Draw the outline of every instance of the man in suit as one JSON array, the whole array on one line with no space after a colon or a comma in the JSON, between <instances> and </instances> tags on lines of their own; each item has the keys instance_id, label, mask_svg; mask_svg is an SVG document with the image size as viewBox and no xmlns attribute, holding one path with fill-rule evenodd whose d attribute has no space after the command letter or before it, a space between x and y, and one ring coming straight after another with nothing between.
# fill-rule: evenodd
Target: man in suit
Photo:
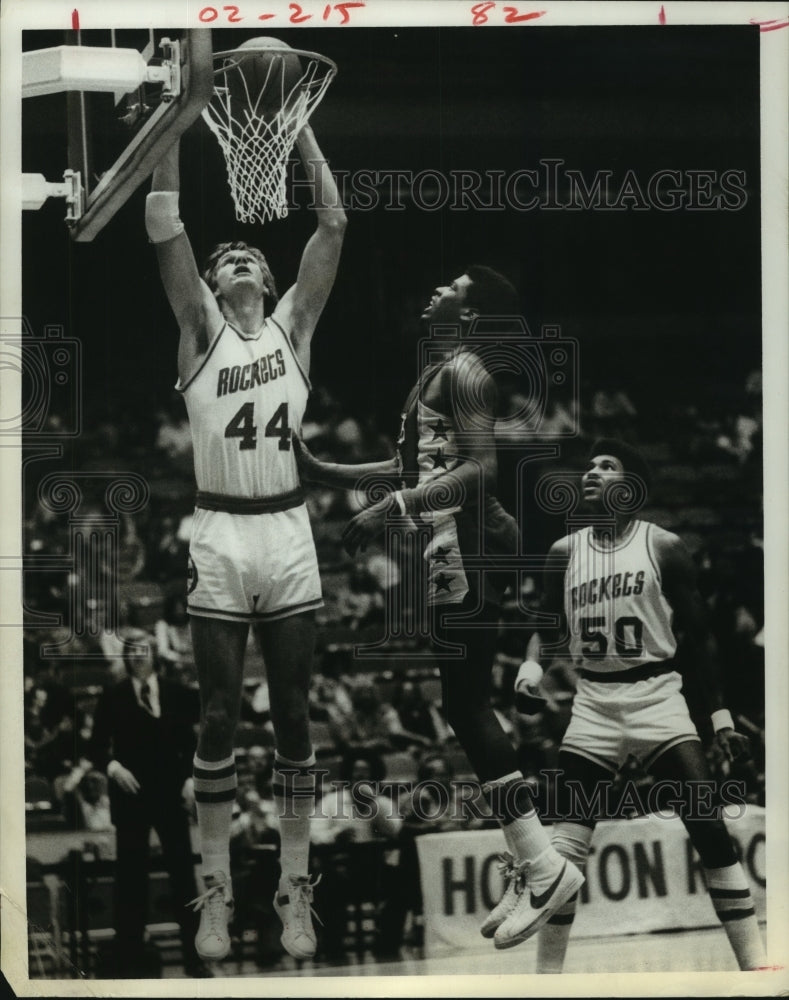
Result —
<instances>
[{"instance_id":1,"label":"man in suit","mask_svg":"<svg viewBox=\"0 0 789 1000\"><path fill-rule=\"evenodd\" d=\"M127 677L104 690L97 704L91 744L93 764L108 775L111 815L116 830L117 858L115 888L116 975L122 978L143 978L146 974L144 941L148 898L149 845L151 828L156 829L169 878L176 918L180 926L185 970L189 976L210 975L194 950L197 914L186 905L197 896L187 807L199 709L197 692L158 675L155 638L138 628L125 635L123 656Z\"/></svg>"}]
</instances>

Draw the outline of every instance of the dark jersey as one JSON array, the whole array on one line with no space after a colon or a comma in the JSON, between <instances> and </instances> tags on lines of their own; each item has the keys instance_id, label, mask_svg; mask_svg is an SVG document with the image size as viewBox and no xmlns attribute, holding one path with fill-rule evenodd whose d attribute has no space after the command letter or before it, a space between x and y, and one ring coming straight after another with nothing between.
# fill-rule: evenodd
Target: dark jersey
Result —
<instances>
[{"instance_id":1,"label":"dark jersey","mask_svg":"<svg viewBox=\"0 0 789 1000\"><path fill-rule=\"evenodd\" d=\"M440 509L424 513L414 518L415 524L430 528L430 537L424 552L424 578L426 582L428 605L460 604L468 594L476 600L481 595L485 602L500 603L505 582L500 572L482 571L476 557L494 557L502 554L515 555L517 551L518 526L492 493L485 492L481 504L470 505L460 496L454 496L448 479L448 488ZM453 359L426 368L404 405L398 445L398 464L403 487L412 487L436 480L462 465L463 432L459 429L450 393L440 389L448 380L438 378L439 374Z\"/></svg>"}]
</instances>

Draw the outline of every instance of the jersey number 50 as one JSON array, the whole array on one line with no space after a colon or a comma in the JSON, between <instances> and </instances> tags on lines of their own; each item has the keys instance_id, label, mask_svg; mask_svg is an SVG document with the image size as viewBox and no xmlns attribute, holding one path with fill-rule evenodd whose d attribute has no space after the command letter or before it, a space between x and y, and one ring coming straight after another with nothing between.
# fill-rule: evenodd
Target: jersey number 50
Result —
<instances>
[{"instance_id":1,"label":"jersey number 50","mask_svg":"<svg viewBox=\"0 0 789 1000\"><path fill-rule=\"evenodd\" d=\"M257 427L254 421L254 402L248 402L243 404L227 425L224 432L224 438L239 438L239 450L246 450L258 448ZM286 451L291 449L291 430L288 420L288 402L283 402L277 408L265 427L263 436L279 438L278 446L279 450Z\"/></svg>"},{"instance_id":2,"label":"jersey number 50","mask_svg":"<svg viewBox=\"0 0 789 1000\"><path fill-rule=\"evenodd\" d=\"M643 623L638 617L622 616L614 622L614 643L617 656L624 658L637 657L643 652ZM582 617L580 621L582 642L594 645L584 645L581 650L586 659L602 659L607 655L609 637L599 629L606 627L605 617Z\"/></svg>"}]
</instances>

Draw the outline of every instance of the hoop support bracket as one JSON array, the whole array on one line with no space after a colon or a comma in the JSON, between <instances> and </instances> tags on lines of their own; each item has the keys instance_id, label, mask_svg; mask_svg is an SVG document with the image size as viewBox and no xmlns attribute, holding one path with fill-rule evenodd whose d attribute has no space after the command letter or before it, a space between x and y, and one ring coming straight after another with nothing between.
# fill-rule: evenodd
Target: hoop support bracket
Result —
<instances>
[{"instance_id":1,"label":"hoop support bracket","mask_svg":"<svg viewBox=\"0 0 789 1000\"><path fill-rule=\"evenodd\" d=\"M161 97L163 101L168 102L181 94L181 68L180 41L163 38L160 44L167 56L160 67L147 66L146 78L147 82L161 82L163 86Z\"/></svg>"},{"instance_id":2,"label":"hoop support bracket","mask_svg":"<svg viewBox=\"0 0 789 1000\"><path fill-rule=\"evenodd\" d=\"M139 51L135 49L66 45L23 52L23 75L22 98L40 96L67 91L111 92L120 95L133 91L145 82L163 84L162 99L168 102L181 94L181 70L180 43L164 38L161 43L167 55L160 66L149 66Z\"/></svg>"},{"instance_id":3,"label":"hoop support bracket","mask_svg":"<svg viewBox=\"0 0 789 1000\"><path fill-rule=\"evenodd\" d=\"M26 173L22 174L22 206L24 210L38 210L50 198L65 198L67 208L65 220L69 226L74 225L84 213L84 191L79 171L66 169L64 173L64 182L47 182L43 174Z\"/></svg>"}]
</instances>

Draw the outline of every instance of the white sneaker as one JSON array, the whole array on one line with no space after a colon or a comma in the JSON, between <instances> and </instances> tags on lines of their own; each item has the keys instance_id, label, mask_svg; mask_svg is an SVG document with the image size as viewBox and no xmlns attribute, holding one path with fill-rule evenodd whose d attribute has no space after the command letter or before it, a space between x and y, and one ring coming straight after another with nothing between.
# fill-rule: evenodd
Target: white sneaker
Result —
<instances>
[{"instance_id":1,"label":"white sneaker","mask_svg":"<svg viewBox=\"0 0 789 1000\"><path fill-rule=\"evenodd\" d=\"M532 876L528 877L529 887L520 893L512 910L496 931L494 937L494 944L497 949L505 949L516 945L532 936L561 906L575 894L585 881L583 874L573 863L560 857L561 863L558 868L554 867L547 875L536 879Z\"/></svg>"},{"instance_id":2,"label":"white sneaker","mask_svg":"<svg viewBox=\"0 0 789 1000\"><path fill-rule=\"evenodd\" d=\"M499 869L505 879L505 891L500 901L488 915L480 928L481 935L486 938L492 938L497 929L512 911L517 904L519 898L525 887L526 881L525 875L527 862L517 863L512 855L506 852L499 855Z\"/></svg>"},{"instance_id":3,"label":"white sneaker","mask_svg":"<svg viewBox=\"0 0 789 1000\"><path fill-rule=\"evenodd\" d=\"M198 955L205 961L220 961L228 955L231 945L228 924L233 912L233 900L230 882L223 870L204 877L205 891L188 905L194 906L195 911L200 912L200 923L195 939L195 947Z\"/></svg>"},{"instance_id":4,"label":"white sneaker","mask_svg":"<svg viewBox=\"0 0 789 1000\"><path fill-rule=\"evenodd\" d=\"M307 959L314 956L317 943L311 917L316 914L312 907L313 890L320 880L320 876L313 882L306 876L289 875L284 881L285 890L282 881L274 899L274 908L282 923L283 927L281 942L286 951L293 957L299 959Z\"/></svg>"}]
</instances>

